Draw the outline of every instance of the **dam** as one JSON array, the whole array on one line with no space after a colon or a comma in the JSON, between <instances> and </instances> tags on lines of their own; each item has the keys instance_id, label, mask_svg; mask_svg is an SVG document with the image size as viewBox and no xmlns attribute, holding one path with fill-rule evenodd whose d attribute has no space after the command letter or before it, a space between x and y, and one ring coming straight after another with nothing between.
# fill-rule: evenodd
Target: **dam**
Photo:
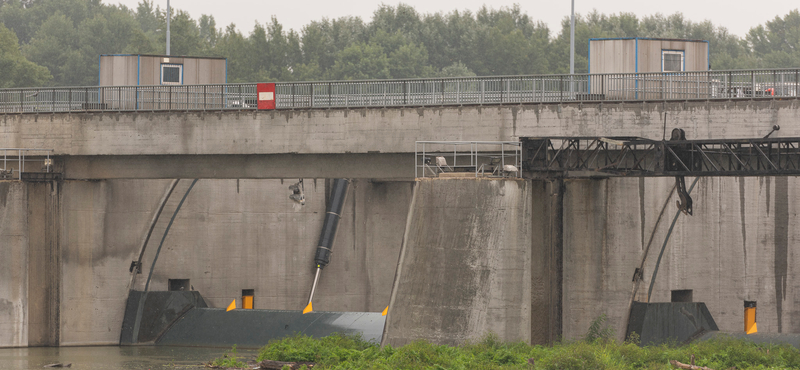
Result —
<instances>
[{"instance_id":1,"label":"dam","mask_svg":"<svg viewBox=\"0 0 800 370\"><path fill-rule=\"evenodd\" d=\"M321 276L314 300L315 311L379 313L389 306L383 340L396 346L421 337L452 345L493 332L503 339L542 343L582 337L593 320L604 313L617 333L624 333L632 280L652 233L655 242L666 240L667 226L654 227L666 198L674 205L673 177L513 178L417 178L415 144L419 141L510 142L539 137L635 137L661 141L672 128L683 128L690 139L790 138L799 136L800 104L795 97L644 101L598 101L385 107L349 107L278 110L162 111L102 111L1 114L0 148L46 148L52 175L24 177L18 168L0 184L0 237L6 257L0 263L0 347L103 345L119 345L129 289L143 290L151 267L150 291L168 291L171 287L200 293L210 308L222 308L251 291L254 309L302 310L314 277L312 261L333 178L351 179L330 262ZM691 301L705 303L722 331L741 331L743 301L758 301L759 331L769 333L799 332L793 269L798 182L793 176L700 177L692 193L693 216L680 216L669 239L650 302L670 302L675 291L691 295ZM176 178L173 195L165 203L142 256L142 274L129 286L137 257L155 214ZM289 186L303 179L305 205L290 200ZM656 260L646 259L643 284L648 285ZM36 173L43 164L35 162L27 171ZM636 300L645 300L646 291L640 289ZM678 211L670 205L667 218Z\"/></svg>"}]
</instances>

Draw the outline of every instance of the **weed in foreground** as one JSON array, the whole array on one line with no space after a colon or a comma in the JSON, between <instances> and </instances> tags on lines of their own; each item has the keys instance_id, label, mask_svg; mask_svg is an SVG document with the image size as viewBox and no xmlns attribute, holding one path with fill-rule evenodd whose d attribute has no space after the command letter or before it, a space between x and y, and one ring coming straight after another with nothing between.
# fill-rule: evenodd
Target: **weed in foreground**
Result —
<instances>
[{"instance_id":1,"label":"weed in foreground","mask_svg":"<svg viewBox=\"0 0 800 370\"><path fill-rule=\"evenodd\" d=\"M550 346L530 345L523 342L501 342L497 335L489 334L479 340L457 346L439 345L420 340L395 348L388 346L382 348L359 337L335 335L320 339L300 335L271 342L261 349L258 360L271 360L293 362L316 362L314 369L427 369L479 370L486 369L565 370L580 369L661 370L674 369L668 362L673 359L688 364L691 356L695 356L695 365L717 369L800 369L800 350L787 346L757 344L744 340L724 337L685 345L674 344L657 346L640 347L635 337L621 343L611 339L614 335L604 335L601 321L596 335L579 340L559 342Z\"/></svg>"},{"instance_id":2,"label":"weed in foreground","mask_svg":"<svg viewBox=\"0 0 800 370\"><path fill-rule=\"evenodd\" d=\"M247 368L246 362L242 361L238 355L237 346L234 344L230 352L222 356L211 361L208 365L213 368L236 369Z\"/></svg>"}]
</instances>

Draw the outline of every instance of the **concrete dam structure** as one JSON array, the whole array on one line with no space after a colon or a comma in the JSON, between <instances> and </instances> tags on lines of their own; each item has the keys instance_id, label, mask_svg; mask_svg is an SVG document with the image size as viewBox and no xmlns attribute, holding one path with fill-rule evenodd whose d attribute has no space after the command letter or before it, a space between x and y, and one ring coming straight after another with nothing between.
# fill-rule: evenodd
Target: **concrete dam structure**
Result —
<instances>
[{"instance_id":1,"label":"concrete dam structure","mask_svg":"<svg viewBox=\"0 0 800 370\"><path fill-rule=\"evenodd\" d=\"M0 147L53 148L53 166L64 177L49 181L0 180L0 242L7 258L0 260L0 347L119 344L132 267L159 202L175 177L181 179L147 245L135 289L141 290L152 265L151 291L168 290L171 282L200 293L209 307L221 308L251 290L255 309L301 310L312 282L315 243L323 220L330 178L352 178L330 263L322 275L313 304L317 311L379 312L389 305L384 341L395 346L420 337L454 345L493 332L503 339L542 343L582 337L593 320L604 313L617 334L624 333L632 278L651 232L657 244L666 239L667 227L654 224L674 183L674 178L541 179L413 179L415 140L511 140L531 136L631 135L660 140L664 133L663 112L668 112L666 128L680 127L696 138L762 137L779 123L781 136L800 136L798 101L696 102L443 107L240 113L135 113L4 115L0 124ZM691 292L691 301L705 302L721 331L741 331L743 301L757 301L759 330L768 333L800 332L794 267L797 235L789 226L797 222L799 181L794 177L709 177L700 179L693 191L694 215L679 218L666 249L650 301L668 302L673 291ZM289 199L289 185L304 177L306 204L301 206ZM193 179L199 179L185 198L153 265L166 225ZM656 261L650 254L644 268L644 284L648 284Z\"/></svg>"}]
</instances>

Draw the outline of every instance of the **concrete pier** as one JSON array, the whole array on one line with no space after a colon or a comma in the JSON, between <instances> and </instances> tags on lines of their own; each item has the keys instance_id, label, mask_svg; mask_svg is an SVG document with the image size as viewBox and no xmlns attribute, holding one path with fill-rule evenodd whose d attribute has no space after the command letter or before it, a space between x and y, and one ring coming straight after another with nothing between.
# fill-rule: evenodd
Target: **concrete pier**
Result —
<instances>
[{"instance_id":1,"label":"concrete pier","mask_svg":"<svg viewBox=\"0 0 800 370\"><path fill-rule=\"evenodd\" d=\"M531 196L530 183L522 180L448 179L426 179L419 182L415 201L409 217L388 318L384 342L396 347L418 339L427 339L437 343L458 344L477 339L492 331L505 340L530 340L531 300Z\"/></svg>"}]
</instances>

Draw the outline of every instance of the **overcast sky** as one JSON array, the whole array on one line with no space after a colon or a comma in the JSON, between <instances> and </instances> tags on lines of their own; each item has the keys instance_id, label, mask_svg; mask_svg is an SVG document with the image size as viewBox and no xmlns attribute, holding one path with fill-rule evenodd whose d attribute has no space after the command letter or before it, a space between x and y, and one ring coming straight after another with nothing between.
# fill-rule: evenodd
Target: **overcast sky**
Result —
<instances>
[{"instance_id":1,"label":"overcast sky","mask_svg":"<svg viewBox=\"0 0 800 370\"><path fill-rule=\"evenodd\" d=\"M172 7L188 11L195 20L202 14L214 15L218 29L234 22L242 33L249 34L256 22L265 23L274 15L283 26L300 32L305 24L324 17L335 18L348 15L359 16L367 23L381 2L361 0L295 0L273 1L245 0L169 0ZM687 19L698 22L708 19L716 25L725 27L733 34L742 37L753 27L800 7L800 0L726 1L688 0L654 1L648 0L576 0L576 13L586 13L594 9L601 13L609 14L629 11L640 17L657 13L668 15L681 11ZM407 0L401 2L412 6L421 13L449 12L456 9L475 11L485 4L494 9L519 3L521 9L535 20L541 20L548 24L553 36L559 32L561 19L570 15L570 0L547 1L475 0ZM140 0L102 0L110 4L119 3L135 9ZM154 5L166 8L167 0L154 0ZM385 4L396 6L399 2L386 1Z\"/></svg>"}]
</instances>

